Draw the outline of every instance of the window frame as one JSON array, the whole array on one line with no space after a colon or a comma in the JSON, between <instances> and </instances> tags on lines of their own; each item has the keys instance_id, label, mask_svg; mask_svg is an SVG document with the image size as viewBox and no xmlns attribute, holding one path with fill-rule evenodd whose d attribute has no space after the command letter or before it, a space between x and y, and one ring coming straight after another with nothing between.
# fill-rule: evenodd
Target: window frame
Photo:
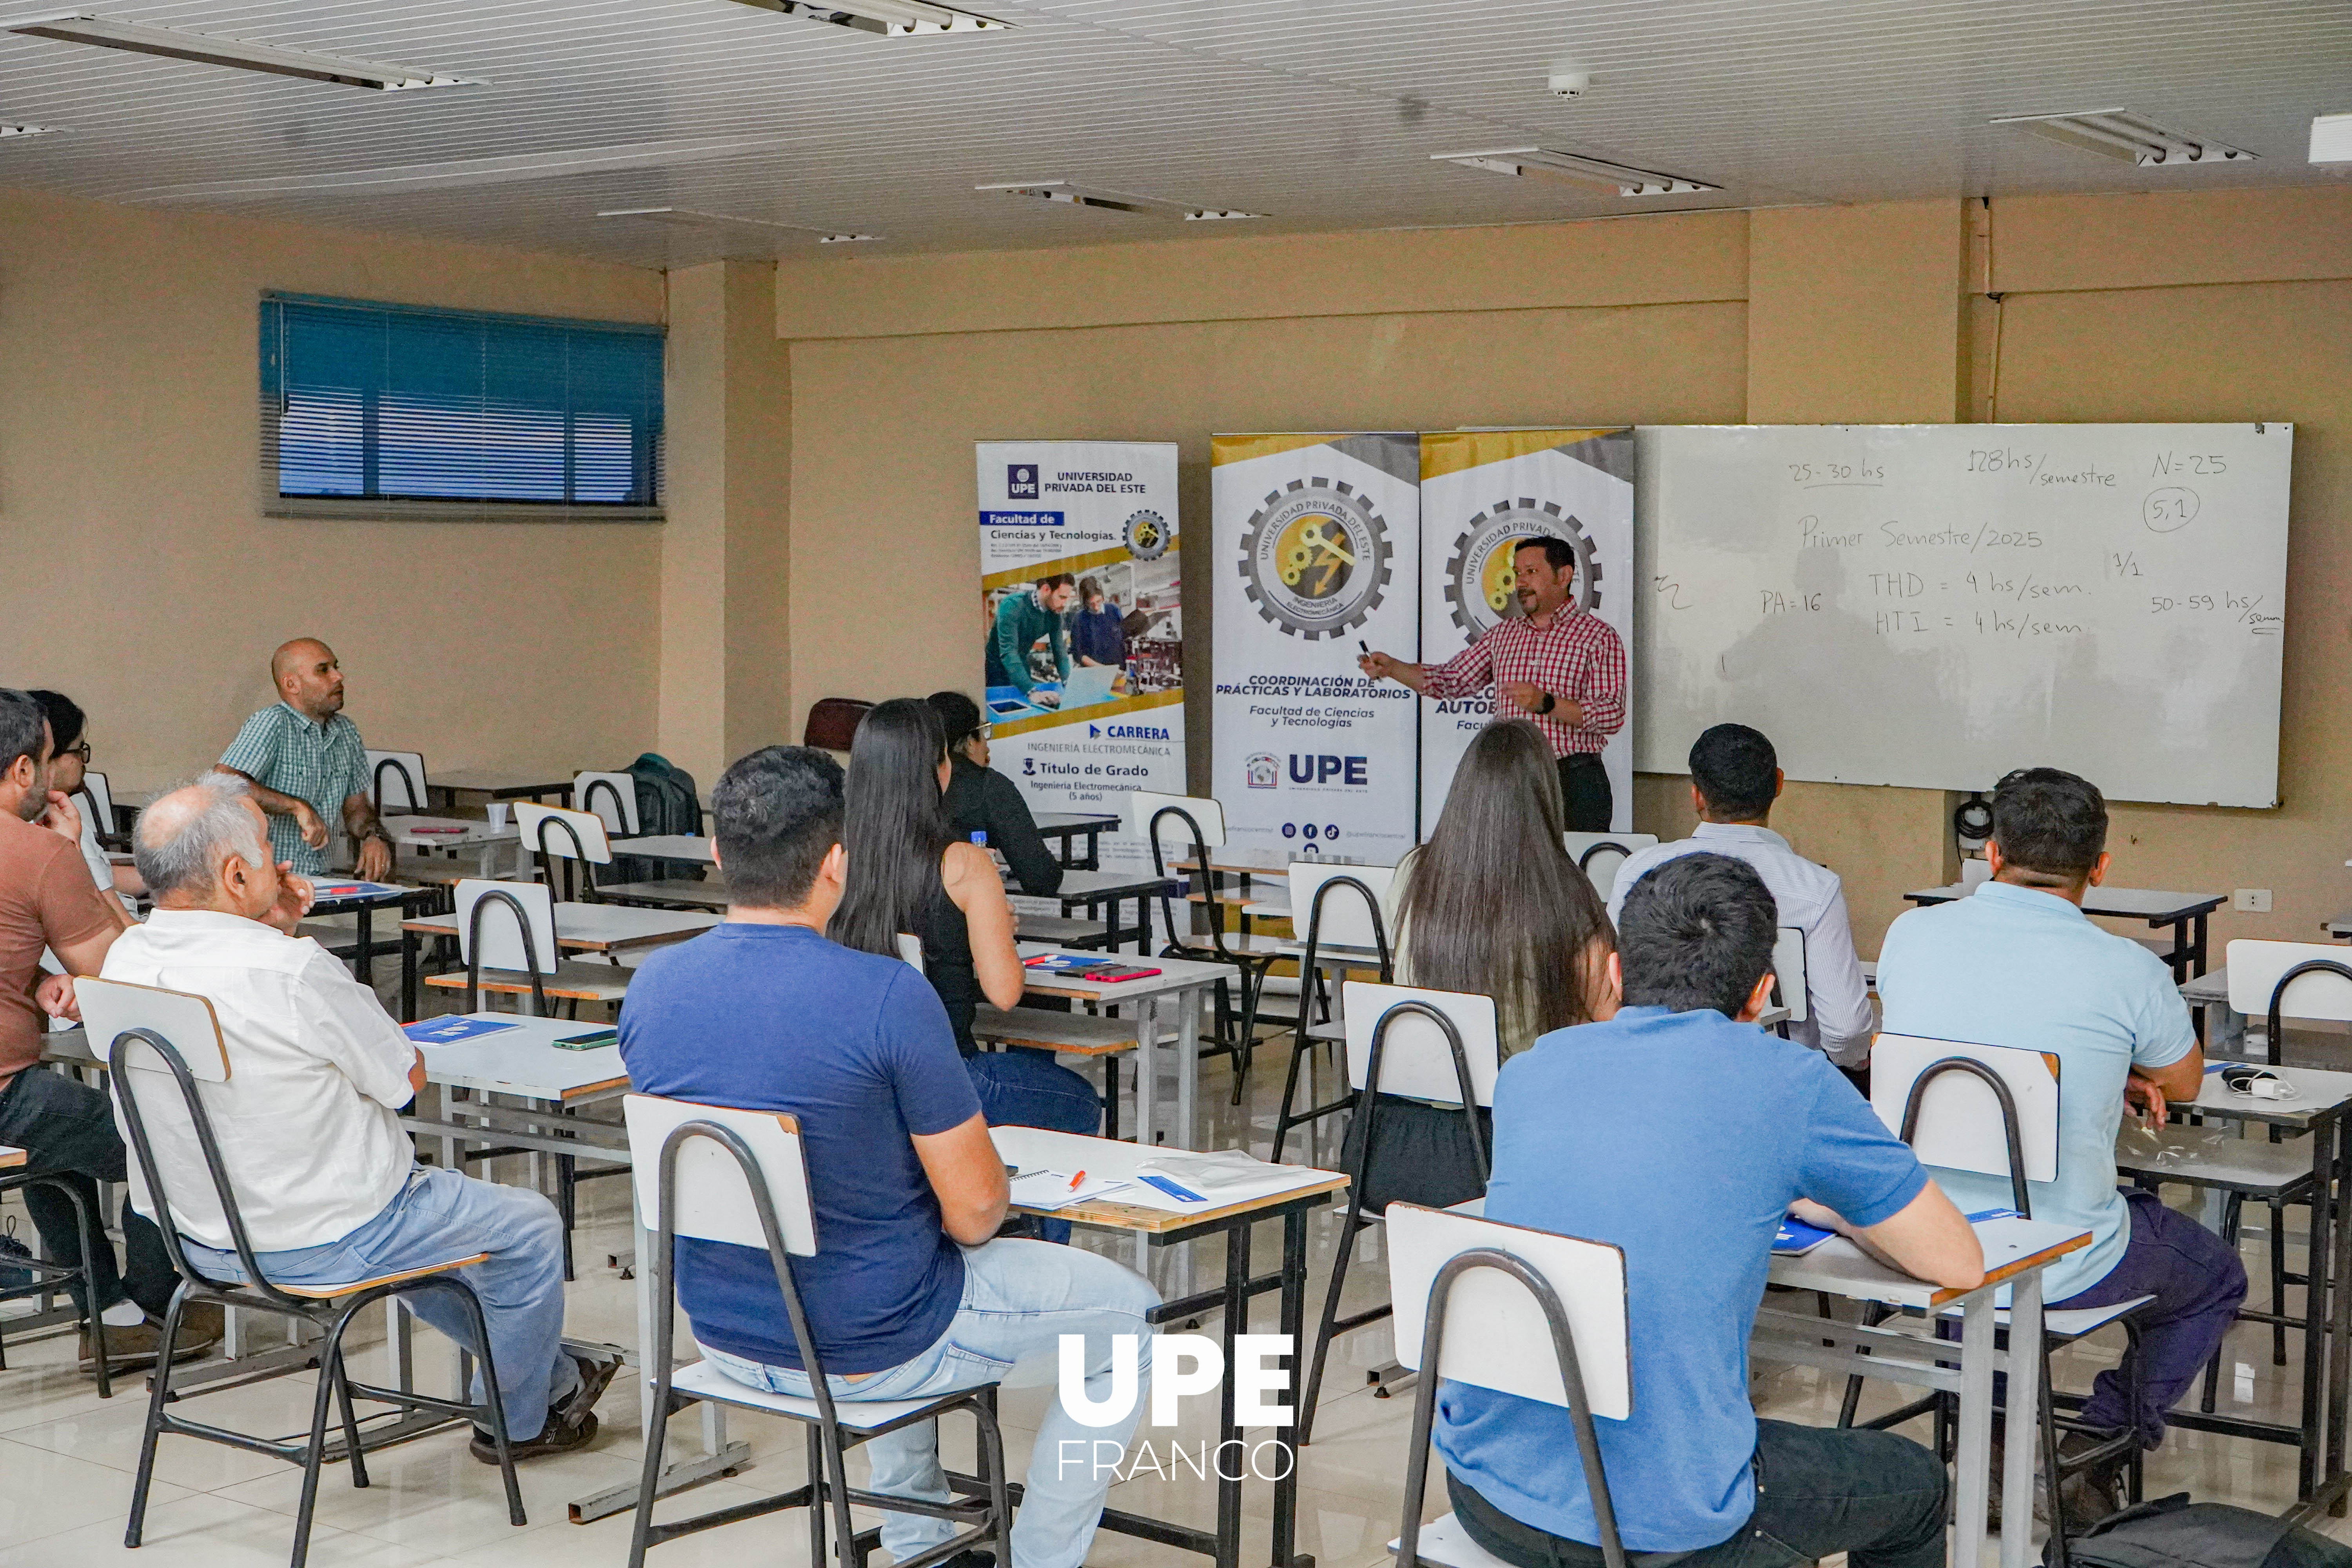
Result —
<instances>
[{"instance_id":1,"label":"window frame","mask_svg":"<svg viewBox=\"0 0 2352 1568\"><path fill-rule=\"evenodd\" d=\"M664 323L540 316L264 289L257 308L259 510L268 518L469 522L642 523L667 521L667 329ZM654 500L651 503L469 498L291 495L281 492L281 421L285 409L282 308L289 305L321 306L400 315L654 338L661 342L665 374L662 407L650 444ZM565 460L572 463L571 438L567 433Z\"/></svg>"}]
</instances>

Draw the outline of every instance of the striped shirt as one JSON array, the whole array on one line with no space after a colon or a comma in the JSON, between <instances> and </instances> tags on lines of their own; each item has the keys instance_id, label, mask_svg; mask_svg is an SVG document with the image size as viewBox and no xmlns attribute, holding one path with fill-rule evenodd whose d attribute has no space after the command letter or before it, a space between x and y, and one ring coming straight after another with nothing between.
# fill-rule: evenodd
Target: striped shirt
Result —
<instances>
[{"instance_id":1,"label":"striped shirt","mask_svg":"<svg viewBox=\"0 0 2352 1568\"><path fill-rule=\"evenodd\" d=\"M332 833L341 826L343 801L369 789L363 742L354 722L340 712L320 726L282 701L250 716L219 761L220 765L248 775L265 788L308 802ZM326 869L325 854L302 843L299 826L292 816L270 815L268 824L273 857L291 863L295 874L312 877Z\"/></svg>"},{"instance_id":2,"label":"striped shirt","mask_svg":"<svg viewBox=\"0 0 2352 1568\"><path fill-rule=\"evenodd\" d=\"M1541 629L1521 616L1498 623L1465 651L1441 666L1424 666L1424 694L1433 698L1460 698L1507 681L1526 681L1556 697L1561 706L1572 701L1582 706L1581 722L1572 726L1557 709L1553 714L1528 713L1498 698L1496 718L1527 717L1546 737L1556 755L1598 754L1623 723L1627 658L1615 629L1584 610L1562 606Z\"/></svg>"}]
</instances>

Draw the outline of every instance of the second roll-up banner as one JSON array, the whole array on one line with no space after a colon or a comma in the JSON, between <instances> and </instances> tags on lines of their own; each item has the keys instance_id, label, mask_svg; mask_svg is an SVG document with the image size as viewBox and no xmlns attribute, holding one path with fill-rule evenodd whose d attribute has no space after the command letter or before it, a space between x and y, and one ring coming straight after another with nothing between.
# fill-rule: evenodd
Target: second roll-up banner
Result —
<instances>
[{"instance_id":1,"label":"second roll-up banner","mask_svg":"<svg viewBox=\"0 0 2352 1568\"><path fill-rule=\"evenodd\" d=\"M1515 597L1514 548L1529 538L1557 538L1570 547L1576 574L1565 610L1581 609L1611 626L1627 649L1633 646L1633 522L1635 446L1632 428L1444 431L1421 436L1421 659L1433 666L1453 658L1503 621L1524 614ZM1423 700L1420 744L1421 834L1433 833L1460 759L1476 732L1495 719L1497 695L1491 685L1469 696ZM1624 720L1601 752L1612 795L1610 828L1622 833L1632 826L1633 691L1627 680Z\"/></svg>"},{"instance_id":2,"label":"second roll-up banner","mask_svg":"<svg viewBox=\"0 0 2352 1568\"><path fill-rule=\"evenodd\" d=\"M1211 793L1223 804L1229 841L1237 846L1391 862L1415 842L1415 696L1392 681L1370 682L1357 667L1360 643L1411 658L1418 647L1420 437L1414 433L1216 435L1213 441L1214 715Z\"/></svg>"}]
</instances>

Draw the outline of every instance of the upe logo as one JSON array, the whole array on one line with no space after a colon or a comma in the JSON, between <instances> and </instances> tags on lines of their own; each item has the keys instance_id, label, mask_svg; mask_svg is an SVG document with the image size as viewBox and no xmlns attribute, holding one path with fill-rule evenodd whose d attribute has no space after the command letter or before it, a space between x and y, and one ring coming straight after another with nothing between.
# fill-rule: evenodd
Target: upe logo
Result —
<instances>
[{"instance_id":1,"label":"upe logo","mask_svg":"<svg viewBox=\"0 0 2352 1568\"><path fill-rule=\"evenodd\" d=\"M1137 1446L1131 1458L1125 1443L1115 1439L1061 1439L1055 1463L1063 1475L1074 1465L1088 1468L1091 1477L1113 1475L1123 1480L1146 1470L1171 1479L1188 1468L1199 1478L1237 1480L1253 1472L1266 1480L1288 1476L1296 1459L1286 1441L1265 1438L1254 1447L1239 1439L1199 1443L1197 1455L1172 1442L1164 1463L1150 1440ZM1100 1400L1088 1397L1087 1336L1066 1333L1059 1338L1059 1396L1063 1408L1080 1425L1099 1429L1128 1427L1136 1415L1141 1384L1139 1335L1113 1335L1108 1394ZM1178 1425L1180 1398L1217 1390L1227 1371L1220 1340L1207 1335L1181 1333L1154 1335L1151 1348L1150 1424L1160 1428ZM1241 1427L1289 1426L1296 1419L1291 1405L1266 1403L1261 1395L1289 1390L1292 1373L1267 1362L1293 1355L1294 1339L1285 1334L1236 1334L1233 1420Z\"/></svg>"},{"instance_id":2,"label":"upe logo","mask_svg":"<svg viewBox=\"0 0 2352 1568\"><path fill-rule=\"evenodd\" d=\"M1272 753L1256 753L1246 759L1244 768L1247 787L1254 789L1272 789L1279 786L1280 763Z\"/></svg>"},{"instance_id":3,"label":"upe logo","mask_svg":"<svg viewBox=\"0 0 2352 1568\"><path fill-rule=\"evenodd\" d=\"M1037 466L1034 464L1012 464L1007 467L1006 492L1008 500L1038 499L1040 495Z\"/></svg>"},{"instance_id":4,"label":"upe logo","mask_svg":"<svg viewBox=\"0 0 2352 1568\"><path fill-rule=\"evenodd\" d=\"M1304 784L1326 784L1337 776L1344 785L1360 786L1368 784L1368 759L1364 756L1304 755L1292 753L1288 759L1288 773L1291 783Z\"/></svg>"}]
</instances>

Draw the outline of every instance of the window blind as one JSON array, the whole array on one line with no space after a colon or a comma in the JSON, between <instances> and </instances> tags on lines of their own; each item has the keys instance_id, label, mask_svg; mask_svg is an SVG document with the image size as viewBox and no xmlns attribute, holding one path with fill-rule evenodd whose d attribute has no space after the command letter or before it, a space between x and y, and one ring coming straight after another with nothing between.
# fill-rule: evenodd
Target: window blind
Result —
<instances>
[{"instance_id":1,"label":"window blind","mask_svg":"<svg viewBox=\"0 0 2352 1568\"><path fill-rule=\"evenodd\" d=\"M260 304L264 508L270 515L628 521L660 518L663 411L663 330L656 326L430 310L392 304L268 294Z\"/></svg>"}]
</instances>

